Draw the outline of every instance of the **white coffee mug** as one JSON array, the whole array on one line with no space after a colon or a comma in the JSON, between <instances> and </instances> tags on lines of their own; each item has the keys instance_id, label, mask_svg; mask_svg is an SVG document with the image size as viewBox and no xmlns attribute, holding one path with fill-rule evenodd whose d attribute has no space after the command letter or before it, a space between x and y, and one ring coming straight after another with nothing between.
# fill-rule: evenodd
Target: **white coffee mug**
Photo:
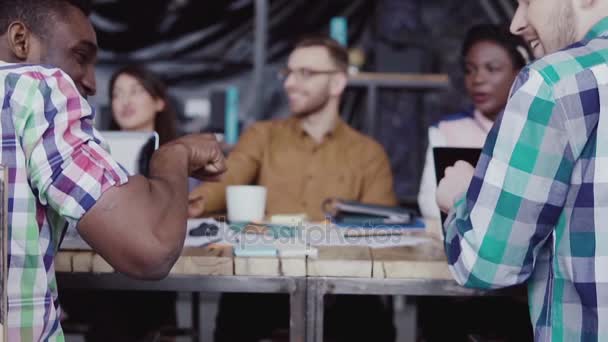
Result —
<instances>
[{"instance_id":1,"label":"white coffee mug","mask_svg":"<svg viewBox=\"0 0 608 342\"><path fill-rule=\"evenodd\" d=\"M262 186L228 186L226 190L228 220L232 222L250 222L254 221L259 222L264 220L267 194L267 189Z\"/></svg>"}]
</instances>

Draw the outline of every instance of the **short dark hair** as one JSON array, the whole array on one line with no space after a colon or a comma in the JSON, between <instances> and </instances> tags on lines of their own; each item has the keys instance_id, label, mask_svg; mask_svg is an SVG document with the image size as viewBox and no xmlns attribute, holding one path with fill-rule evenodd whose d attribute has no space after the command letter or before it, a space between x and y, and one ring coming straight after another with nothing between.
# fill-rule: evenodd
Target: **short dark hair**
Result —
<instances>
[{"instance_id":1,"label":"short dark hair","mask_svg":"<svg viewBox=\"0 0 608 342\"><path fill-rule=\"evenodd\" d=\"M91 9L91 0L0 0L0 35L6 33L10 24L17 20L22 21L36 36L45 37L50 31L51 23L55 16L63 14L68 6L73 6L80 10L84 15L89 16Z\"/></svg>"},{"instance_id":2,"label":"short dark hair","mask_svg":"<svg viewBox=\"0 0 608 342\"><path fill-rule=\"evenodd\" d=\"M484 41L493 42L504 48L508 53L512 62L512 64L516 69L520 69L530 62L532 54L527 43L519 36L514 35L510 32L508 27L499 25L489 24L480 24L472 27L468 30L463 43L461 54L463 60L475 44Z\"/></svg>"},{"instance_id":3,"label":"short dark hair","mask_svg":"<svg viewBox=\"0 0 608 342\"><path fill-rule=\"evenodd\" d=\"M308 47L319 46L326 48L331 58L336 65L340 70L340 71L347 72L349 63L348 58L348 53L345 47L335 40L327 36L323 35L310 35L304 37L297 42L295 46L294 50L300 48Z\"/></svg>"},{"instance_id":4,"label":"short dark hair","mask_svg":"<svg viewBox=\"0 0 608 342\"><path fill-rule=\"evenodd\" d=\"M136 79L150 96L156 99L160 99L164 101L165 105L164 109L156 114L154 122L154 129L159 135L159 141L161 145L176 138L177 134L177 121L175 110L171 104L165 84L157 75L145 67L137 65L128 65L117 70L111 77L109 84L110 105L112 104L113 98L113 91L115 83L119 76L124 74L132 77ZM112 113L112 117L110 125L110 130L121 130Z\"/></svg>"}]
</instances>

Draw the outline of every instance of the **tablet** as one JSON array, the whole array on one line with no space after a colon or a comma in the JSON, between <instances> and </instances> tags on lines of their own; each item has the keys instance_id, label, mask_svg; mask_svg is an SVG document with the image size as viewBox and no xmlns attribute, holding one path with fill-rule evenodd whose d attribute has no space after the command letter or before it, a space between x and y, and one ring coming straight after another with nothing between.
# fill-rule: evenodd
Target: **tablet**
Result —
<instances>
[{"instance_id":1,"label":"tablet","mask_svg":"<svg viewBox=\"0 0 608 342\"><path fill-rule=\"evenodd\" d=\"M433 147L433 154L435 169L435 171L437 186L444 176L446 168L454 165L459 160L465 161L474 166L476 165L483 149L479 148L444 147ZM442 212L441 215L441 221L445 222L447 215Z\"/></svg>"}]
</instances>

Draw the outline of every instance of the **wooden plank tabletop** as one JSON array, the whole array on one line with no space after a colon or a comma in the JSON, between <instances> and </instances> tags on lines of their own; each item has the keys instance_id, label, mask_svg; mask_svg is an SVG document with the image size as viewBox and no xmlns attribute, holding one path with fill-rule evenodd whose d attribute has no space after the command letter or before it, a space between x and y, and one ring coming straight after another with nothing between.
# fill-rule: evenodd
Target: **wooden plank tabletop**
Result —
<instances>
[{"instance_id":1,"label":"wooden plank tabletop","mask_svg":"<svg viewBox=\"0 0 608 342\"><path fill-rule=\"evenodd\" d=\"M408 278L437 279L451 279L442 243L440 226L438 222L430 221L427 225L426 237L431 237L427 243L412 247L396 247L373 249L363 246L327 246L319 247L315 258L282 251L280 247L276 256L266 257L235 257L232 246L212 245L202 248L187 248L171 270L171 274L180 275L210 275L227 276L231 275L250 276L281 276L302 277L306 276L345 277L355 277L385 279ZM90 251L60 251L56 258L55 267L57 272L88 272L101 273L114 272L113 268L100 256Z\"/></svg>"},{"instance_id":2,"label":"wooden plank tabletop","mask_svg":"<svg viewBox=\"0 0 608 342\"><path fill-rule=\"evenodd\" d=\"M357 246L323 246L318 248L318 258L308 258L307 265L307 276L361 277L366 279L372 276L372 258L371 249L367 247Z\"/></svg>"},{"instance_id":3,"label":"wooden plank tabletop","mask_svg":"<svg viewBox=\"0 0 608 342\"><path fill-rule=\"evenodd\" d=\"M244 276L280 276L280 262L278 257L267 257L234 257L235 269L235 275Z\"/></svg>"},{"instance_id":4,"label":"wooden plank tabletop","mask_svg":"<svg viewBox=\"0 0 608 342\"><path fill-rule=\"evenodd\" d=\"M446 257L439 241L432 240L431 242L423 245L410 247L396 247L376 249L372 249L373 267L373 278L380 279L400 279L405 278L428 279L452 279L449 271Z\"/></svg>"},{"instance_id":5,"label":"wooden plank tabletop","mask_svg":"<svg viewBox=\"0 0 608 342\"><path fill-rule=\"evenodd\" d=\"M212 245L205 248L186 248L172 269L170 274L197 275L214 275L223 276L234 275L234 265L233 250L231 246Z\"/></svg>"}]
</instances>

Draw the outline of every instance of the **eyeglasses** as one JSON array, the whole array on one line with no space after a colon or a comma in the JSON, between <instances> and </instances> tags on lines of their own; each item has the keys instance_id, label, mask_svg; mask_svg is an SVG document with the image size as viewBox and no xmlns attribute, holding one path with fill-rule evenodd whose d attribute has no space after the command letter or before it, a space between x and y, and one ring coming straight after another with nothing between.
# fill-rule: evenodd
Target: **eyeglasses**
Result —
<instances>
[{"instance_id":1,"label":"eyeglasses","mask_svg":"<svg viewBox=\"0 0 608 342\"><path fill-rule=\"evenodd\" d=\"M283 68L285 69L280 70L277 76L278 76L279 80L284 81L292 74L294 75L296 81L306 81L310 79L315 76L325 74L331 74L339 72L338 70L314 70L306 68L293 69L287 68Z\"/></svg>"}]
</instances>

